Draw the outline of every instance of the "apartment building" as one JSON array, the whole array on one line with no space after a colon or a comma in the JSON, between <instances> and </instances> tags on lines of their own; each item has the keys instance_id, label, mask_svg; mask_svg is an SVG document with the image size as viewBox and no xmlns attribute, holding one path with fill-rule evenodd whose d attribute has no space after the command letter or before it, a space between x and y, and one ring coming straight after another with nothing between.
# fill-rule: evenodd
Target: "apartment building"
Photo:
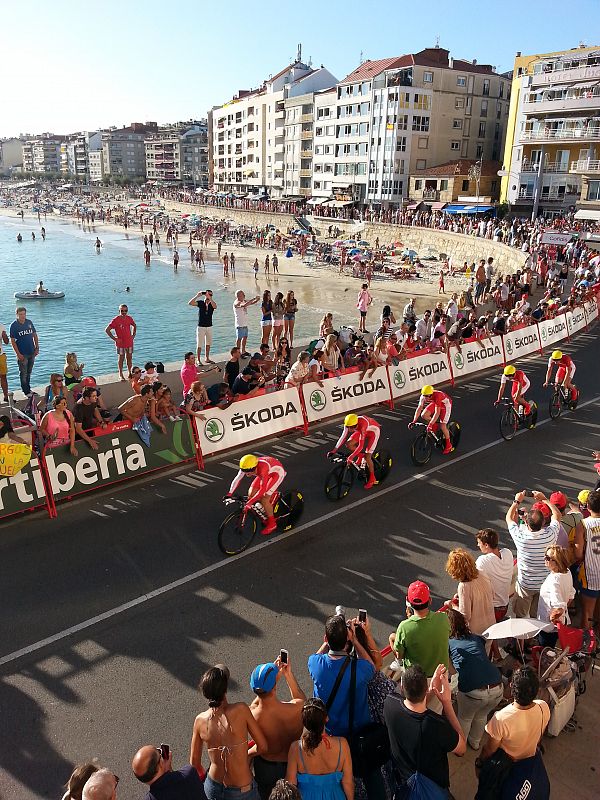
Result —
<instances>
[{"instance_id":1,"label":"apartment building","mask_svg":"<svg viewBox=\"0 0 600 800\"><path fill-rule=\"evenodd\" d=\"M94 132L82 132L71 135L61 144L60 152L61 156L61 171L70 175L87 178L89 177L89 154L91 150L98 151L102 148L102 131L96 131Z\"/></svg>"},{"instance_id":2,"label":"apartment building","mask_svg":"<svg viewBox=\"0 0 600 800\"><path fill-rule=\"evenodd\" d=\"M501 199L511 205L516 213L557 215L576 208L578 217L600 219L600 47L581 46L570 50L525 56L518 52L515 60L509 121L505 151Z\"/></svg>"},{"instance_id":3,"label":"apartment building","mask_svg":"<svg viewBox=\"0 0 600 800\"><path fill-rule=\"evenodd\" d=\"M308 133L312 134L312 121L302 122L302 102L289 106L288 129L293 147L289 150L287 163L285 158L286 112L286 100L313 93L336 84L336 78L323 67L314 69L300 61L300 52L298 59L264 82L259 89L241 90L230 102L209 111L209 129L210 133L213 188L218 191L237 194L268 194L274 197L284 196L284 173L288 167L289 193L299 195L302 142L308 143Z\"/></svg>"},{"instance_id":4,"label":"apartment building","mask_svg":"<svg viewBox=\"0 0 600 800\"><path fill-rule=\"evenodd\" d=\"M206 121L189 121L189 122L159 127L158 131L145 139L146 175L148 179L162 183L181 184L191 184L205 189L208 185L208 135Z\"/></svg>"},{"instance_id":5,"label":"apartment building","mask_svg":"<svg viewBox=\"0 0 600 800\"><path fill-rule=\"evenodd\" d=\"M434 209L441 209L445 204L454 203L477 206L481 210L485 210L499 200L500 180L498 173L502 165L497 161L476 161L472 159L459 159L444 164L418 171L410 176L409 193L411 200L415 203L423 202Z\"/></svg>"},{"instance_id":6,"label":"apartment building","mask_svg":"<svg viewBox=\"0 0 600 800\"><path fill-rule=\"evenodd\" d=\"M329 89L314 94L314 125L312 179L312 199L308 201L310 205L320 203L332 198L333 189L334 161L336 141L336 119L337 85Z\"/></svg>"},{"instance_id":7,"label":"apartment building","mask_svg":"<svg viewBox=\"0 0 600 800\"><path fill-rule=\"evenodd\" d=\"M158 126L156 122L149 122L145 123L133 123L129 126L119 129L111 129L102 133L103 169L105 175L129 178L146 177L146 167L145 142L148 135L158 133Z\"/></svg>"},{"instance_id":8,"label":"apartment building","mask_svg":"<svg viewBox=\"0 0 600 800\"><path fill-rule=\"evenodd\" d=\"M16 167L22 166L23 160L23 141L19 138L10 138L0 139L0 174L7 175L11 173Z\"/></svg>"},{"instance_id":9,"label":"apartment building","mask_svg":"<svg viewBox=\"0 0 600 800\"><path fill-rule=\"evenodd\" d=\"M22 145L22 152L23 170L27 172L46 173L59 172L61 167L61 146L65 137L48 134L37 138L27 140Z\"/></svg>"},{"instance_id":10,"label":"apartment building","mask_svg":"<svg viewBox=\"0 0 600 800\"><path fill-rule=\"evenodd\" d=\"M90 150L88 154L89 172L90 183L97 183L102 181L105 175L104 171L103 150L101 148L96 150Z\"/></svg>"},{"instance_id":11,"label":"apartment building","mask_svg":"<svg viewBox=\"0 0 600 800\"><path fill-rule=\"evenodd\" d=\"M452 58L446 49L435 47L399 57L364 62L338 84L334 115L335 135L332 192L341 203L353 201L376 206L396 206L409 196L409 175L459 158L497 160L503 150L510 95L510 81L507 76L496 73L493 66ZM320 127L323 141L330 136L331 124ZM321 144L315 129L315 149Z\"/></svg>"}]
</instances>

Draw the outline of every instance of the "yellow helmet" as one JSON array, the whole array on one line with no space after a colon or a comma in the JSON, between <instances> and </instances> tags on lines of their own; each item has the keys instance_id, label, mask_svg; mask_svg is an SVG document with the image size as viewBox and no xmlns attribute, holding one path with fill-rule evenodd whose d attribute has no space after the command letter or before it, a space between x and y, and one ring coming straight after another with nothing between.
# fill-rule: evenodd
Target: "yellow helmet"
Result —
<instances>
[{"instance_id":1,"label":"yellow helmet","mask_svg":"<svg viewBox=\"0 0 600 800\"><path fill-rule=\"evenodd\" d=\"M252 454L246 454L240 459L239 466L240 470L245 471L251 471L255 469L258 463L258 457Z\"/></svg>"},{"instance_id":2,"label":"yellow helmet","mask_svg":"<svg viewBox=\"0 0 600 800\"><path fill-rule=\"evenodd\" d=\"M421 390L421 395L424 396L428 396L432 395L434 391L434 387L431 385L425 385Z\"/></svg>"},{"instance_id":3,"label":"yellow helmet","mask_svg":"<svg viewBox=\"0 0 600 800\"><path fill-rule=\"evenodd\" d=\"M504 372L503 370L505 376L511 376L515 374L516 370L516 368L512 365L508 365L504 368Z\"/></svg>"},{"instance_id":4,"label":"yellow helmet","mask_svg":"<svg viewBox=\"0 0 600 800\"><path fill-rule=\"evenodd\" d=\"M580 491L577 497L579 503L583 504L587 504L588 499L590 492L590 490L583 490L581 491Z\"/></svg>"},{"instance_id":5,"label":"yellow helmet","mask_svg":"<svg viewBox=\"0 0 600 800\"><path fill-rule=\"evenodd\" d=\"M358 421L358 417L355 413L351 413L347 415L346 416L344 420L344 426L347 427L353 427L357 425Z\"/></svg>"},{"instance_id":6,"label":"yellow helmet","mask_svg":"<svg viewBox=\"0 0 600 800\"><path fill-rule=\"evenodd\" d=\"M563 356L563 355L562 351L558 350L554 350L556 351L553 351L551 356L552 360L561 360Z\"/></svg>"}]
</instances>

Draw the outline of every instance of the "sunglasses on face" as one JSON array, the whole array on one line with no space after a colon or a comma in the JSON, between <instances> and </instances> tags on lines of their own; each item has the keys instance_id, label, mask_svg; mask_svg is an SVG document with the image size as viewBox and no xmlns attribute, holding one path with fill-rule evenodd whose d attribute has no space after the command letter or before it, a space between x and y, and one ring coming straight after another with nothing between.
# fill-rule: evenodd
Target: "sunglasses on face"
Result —
<instances>
[{"instance_id":1,"label":"sunglasses on face","mask_svg":"<svg viewBox=\"0 0 600 800\"><path fill-rule=\"evenodd\" d=\"M127 313L128 311L128 309L126 308L124 309L120 309L120 313Z\"/></svg>"}]
</instances>

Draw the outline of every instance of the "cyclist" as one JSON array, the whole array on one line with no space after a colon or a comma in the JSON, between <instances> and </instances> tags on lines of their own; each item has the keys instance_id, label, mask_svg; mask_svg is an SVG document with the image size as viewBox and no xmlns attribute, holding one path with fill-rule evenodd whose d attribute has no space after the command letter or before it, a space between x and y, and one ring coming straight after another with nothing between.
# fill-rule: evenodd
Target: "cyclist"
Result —
<instances>
[{"instance_id":1,"label":"cyclist","mask_svg":"<svg viewBox=\"0 0 600 800\"><path fill-rule=\"evenodd\" d=\"M443 452L444 456L450 453L455 449L452 445L448 428L448 423L450 419L452 406L452 399L445 393L435 389L430 385L425 385L421 391L421 397L412 420L407 427L412 428L422 414L423 417L428 423L427 427L428 431L435 432L438 421L444 436L446 444Z\"/></svg>"},{"instance_id":2,"label":"cyclist","mask_svg":"<svg viewBox=\"0 0 600 800\"><path fill-rule=\"evenodd\" d=\"M261 533L266 536L276 529L277 525L273 509L274 497L278 488L286 476L286 472L281 462L272 457L247 454L240 459L239 465L240 470L233 480L231 484L228 496L233 494L244 477L254 477L244 510L249 511L257 502L261 504L267 516L266 522Z\"/></svg>"},{"instance_id":3,"label":"cyclist","mask_svg":"<svg viewBox=\"0 0 600 800\"><path fill-rule=\"evenodd\" d=\"M550 383L553 367L557 365L556 381L556 385L561 384L566 388L570 390L570 396L572 400L577 400L577 390L572 380L576 370L575 364L569 355L565 354L559 350L554 350L549 359L545 382L542 386L547 387Z\"/></svg>"},{"instance_id":4,"label":"cyclist","mask_svg":"<svg viewBox=\"0 0 600 800\"><path fill-rule=\"evenodd\" d=\"M348 463L357 462L363 454L369 470L369 477L364 487L367 491L376 484L372 454L375 450L380 436L380 425L372 418L365 416L359 416L351 412L344 418L344 429L333 450L329 451L328 456L335 454L348 438L348 445L349 449L356 445L354 450L347 459Z\"/></svg>"},{"instance_id":5,"label":"cyclist","mask_svg":"<svg viewBox=\"0 0 600 800\"><path fill-rule=\"evenodd\" d=\"M525 415L529 415L531 411L531 405L525 398L526 393L530 387L530 381L522 370L517 368L513 365L508 365L504 368L497 399L494 405L498 405L503 397L505 386L508 380L512 382L511 393L514 406L518 409L518 406L522 406Z\"/></svg>"}]
</instances>

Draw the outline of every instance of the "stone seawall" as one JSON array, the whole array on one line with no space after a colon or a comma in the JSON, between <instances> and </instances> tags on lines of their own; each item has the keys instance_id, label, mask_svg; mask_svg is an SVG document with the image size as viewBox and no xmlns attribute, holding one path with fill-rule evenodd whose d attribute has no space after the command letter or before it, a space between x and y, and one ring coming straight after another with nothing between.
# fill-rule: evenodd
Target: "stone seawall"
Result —
<instances>
[{"instance_id":1,"label":"stone seawall","mask_svg":"<svg viewBox=\"0 0 600 800\"><path fill-rule=\"evenodd\" d=\"M503 244L466 235L426 228L353 221L306 216L319 236L325 237L330 223L339 228L344 235L356 232L372 244L377 237L382 244L399 241L405 246L418 252L421 257L444 253L452 257L455 267L466 261L471 262L492 256L497 270L500 274L512 273L523 267L527 255L519 250ZM268 222L283 230L296 224L292 215L288 214L234 209L200 205L192 206L199 214L221 219L232 219L237 224L245 224L251 226L262 226ZM167 201L168 207L183 213L190 213L190 204Z\"/></svg>"}]
</instances>

